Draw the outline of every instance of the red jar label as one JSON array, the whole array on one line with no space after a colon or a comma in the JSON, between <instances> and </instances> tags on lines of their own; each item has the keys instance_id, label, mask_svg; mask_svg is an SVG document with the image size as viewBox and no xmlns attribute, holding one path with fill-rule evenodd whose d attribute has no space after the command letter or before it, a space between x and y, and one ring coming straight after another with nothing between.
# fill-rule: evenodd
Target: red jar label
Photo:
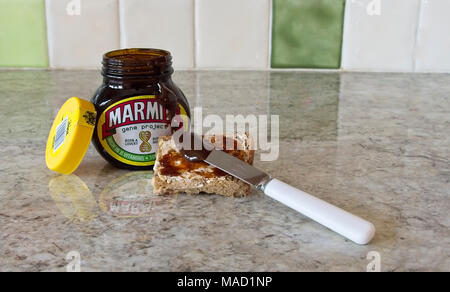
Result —
<instances>
[{"instance_id":1,"label":"red jar label","mask_svg":"<svg viewBox=\"0 0 450 292\"><path fill-rule=\"evenodd\" d=\"M155 164L156 152L158 145L158 136L171 135L170 118L169 111L155 99L155 95L147 95L145 96L138 96L125 99L113 104L103 111L99 118L97 126L97 134L100 142L108 154L119 161L129 165L140 166L147 166ZM187 115L184 109L180 104L176 114Z\"/></svg>"}]
</instances>

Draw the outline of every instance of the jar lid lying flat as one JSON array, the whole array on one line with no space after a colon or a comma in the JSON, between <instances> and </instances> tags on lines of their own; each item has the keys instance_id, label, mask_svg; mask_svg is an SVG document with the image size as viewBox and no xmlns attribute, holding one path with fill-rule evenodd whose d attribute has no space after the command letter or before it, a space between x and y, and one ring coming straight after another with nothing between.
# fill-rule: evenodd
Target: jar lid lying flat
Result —
<instances>
[{"instance_id":1,"label":"jar lid lying flat","mask_svg":"<svg viewBox=\"0 0 450 292\"><path fill-rule=\"evenodd\" d=\"M96 118L96 113L94 105L90 102L76 97L72 97L65 102L57 114L50 131L46 148L46 164L49 169L65 174L69 174L76 170L85 155L92 137L95 126Z\"/></svg>"}]
</instances>

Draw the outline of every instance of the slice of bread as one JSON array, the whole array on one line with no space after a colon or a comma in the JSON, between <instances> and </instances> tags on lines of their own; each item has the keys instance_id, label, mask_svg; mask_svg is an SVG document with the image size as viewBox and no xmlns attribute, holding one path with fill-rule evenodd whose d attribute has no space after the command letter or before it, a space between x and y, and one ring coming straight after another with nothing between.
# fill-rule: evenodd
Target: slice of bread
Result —
<instances>
[{"instance_id":1,"label":"slice of bread","mask_svg":"<svg viewBox=\"0 0 450 292\"><path fill-rule=\"evenodd\" d=\"M251 191L250 185L204 162L191 162L185 159L177 149L174 141L171 136L160 136L158 142L159 146L154 167L154 175L152 181L155 194L170 194L181 193L194 194L203 193L218 194L233 197L240 197L249 195ZM223 141L230 138L234 140L234 150L225 150L230 154L252 165L254 158L253 142L247 132L243 134L235 134L231 137L229 136L211 136L205 137L210 141L219 149L225 148ZM220 140L223 139L220 143L216 143L215 138Z\"/></svg>"}]
</instances>

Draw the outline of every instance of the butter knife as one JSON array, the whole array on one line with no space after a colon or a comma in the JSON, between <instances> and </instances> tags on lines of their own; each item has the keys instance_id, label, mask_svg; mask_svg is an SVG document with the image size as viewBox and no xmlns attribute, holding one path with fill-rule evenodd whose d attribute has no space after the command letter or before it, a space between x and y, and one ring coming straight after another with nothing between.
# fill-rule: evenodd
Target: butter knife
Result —
<instances>
[{"instance_id":1,"label":"butter knife","mask_svg":"<svg viewBox=\"0 0 450 292\"><path fill-rule=\"evenodd\" d=\"M319 223L358 244L364 245L370 242L375 233L375 228L373 224L357 216L324 201L274 178L262 171L239 159L223 151L217 150L208 151L202 150L189 150L181 149L182 154L190 161L203 161L253 186L262 191L268 196L274 199Z\"/></svg>"}]
</instances>

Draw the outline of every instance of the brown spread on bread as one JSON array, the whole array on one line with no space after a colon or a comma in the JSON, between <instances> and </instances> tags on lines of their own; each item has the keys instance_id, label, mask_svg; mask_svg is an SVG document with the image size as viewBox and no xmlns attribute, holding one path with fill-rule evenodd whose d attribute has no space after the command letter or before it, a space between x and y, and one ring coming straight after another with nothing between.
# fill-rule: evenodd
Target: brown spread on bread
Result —
<instances>
[{"instance_id":1,"label":"brown spread on bread","mask_svg":"<svg viewBox=\"0 0 450 292\"><path fill-rule=\"evenodd\" d=\"M249 185L215 167L203 162L189 161L179 152L170 136L163 136L159 138L159 146L154 170L153 185L155 194L162 194L185 193L191 194L206 193L213 193L228 196L245 196L249 194L251 189ZM236 134L232 137L224 136L220 136L220 141L216 142L214 136L207 137L216 150L222 150L250 164L253 164L254 152L252 149L252 141L248 134ZM227 149L228 147L233 149Z\"/></svg>"}]
</instances>

